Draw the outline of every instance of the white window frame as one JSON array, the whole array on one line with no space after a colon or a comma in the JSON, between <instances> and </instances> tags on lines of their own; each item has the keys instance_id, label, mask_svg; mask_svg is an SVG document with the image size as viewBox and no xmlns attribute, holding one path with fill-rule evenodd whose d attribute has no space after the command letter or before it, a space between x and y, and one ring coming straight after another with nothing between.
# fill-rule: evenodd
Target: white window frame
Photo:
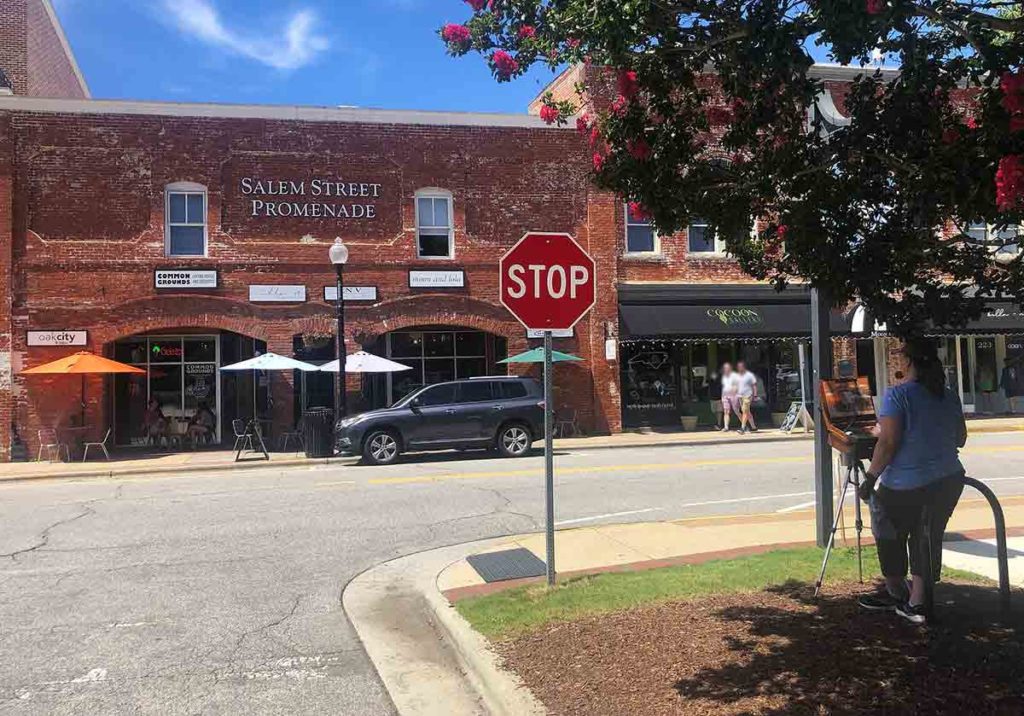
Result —
<instances>
[{"instance_id":1,"label":"white window frame","mask_svg":"<svg viewBox=\"0 0 1024 716\"><path fill-rule=\"evenodd\" d=\"M209 210L208 191L206 186L192 182L176 182L166 186L164 190L165 230L165 256L169 257L186 259L191 258L206 258L209 254ZM192 223L171 223L171 217L170 204L172 195L203 195L203 254L174 254L171 250L171 226L187 226L196 227L200 224Z\"/></svg>"},{"instance_id":2,"label":"white window frame","mask_svg":"<svg viewBox=\"0 0 1024 716\"><path fill-rule=\"evenodd\" d=\"M1024 248L1024 225L1017 226L1017 250L1013 252L1005 251L1000 251L998 247L993 245L989 248L995 260L1004 260L1009 261L1019 256ZM985 224L986 231L983 239L985 242L998 240L996 225L990 224ZM980 229L981 223L976 223L972 222L967 224L964 228L964 234L970 235L970 231Z\"/></svg>"},{"instance_id":3,"label":"white window frame","mask_svg":"<svg viewBox=\"0 0 1024 716\"><path fill-rule=\"evenodd\" d=\"M641 222L631 221L628 203L623 206L624 216L624 256L646 257L653 256L657 256L661 254L661 247L660 236L656 229L650 221L646 222ZM649 251L635 251L630 249L629 242L629 229L634 226L639 226L650 227L652 231L654 243L653 250Z\"/></svg>"},{"instance_id":4,"label":"white window frame","mask_svg":"<svg viewBox=\"0 0 1024 716\"><path fill-rule=\"evenodd\" d=\"M705 223L691 223L687 225L686 248L688 257L703 258L722 258L727 256L727 249L725 240L719 236L718 232L715 233L714 240L714 251L692 251L690 245L690 231L693 226L698 226L709 227L704 219Z\"/></svg>"},{"instance_id":5,"label":"white window frame","mask_svg":"<svg viewBox=\"0 0 1024 716\"><path fill-rule=\"evenodd\" d=\"M455 224L453 193L439 188L423 188L414 193L416 255L418 259L434 261L450 261L455 259L456 252L454 224ZM419 207L421 199L442 200L447 201L447 206L449 223L448 228L448 239L449 251L447 256L424 256L421 251L420 234L420 214ZM440 227L426 227L430 228L442 228Z\"/></svg>"}]
</instances>

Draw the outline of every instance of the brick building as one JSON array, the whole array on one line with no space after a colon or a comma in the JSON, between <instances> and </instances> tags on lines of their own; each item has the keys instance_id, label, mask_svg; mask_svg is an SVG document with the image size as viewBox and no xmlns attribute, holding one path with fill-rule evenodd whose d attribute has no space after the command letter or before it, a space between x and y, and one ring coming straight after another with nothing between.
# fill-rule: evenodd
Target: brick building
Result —
<instances>
[{"instance_id":1,"label":"brick building","mask_svg":"<svg viewBox=\"0 0 1024 716\"><path fill-rule=\"evenodd\" d=\"M341 236L352 254L346 270L346 338L350 350L360 347L411 366L409 373L347 380L351 404L368 407L389 404L415 386L505 370L497 361L536 344L498 302L498 258L529 229L571 233L595 258L603 281L595 309L555 346L585 359L557 369L556 409L588 432L601 433L695 417L708 424L714 371L722 361L745 358L763 379L768 411L784 410L800 390L798 346L809 339L810 307L806 292L780 294L752 282L698 221L678 236L659 237L616 198L591 186L589 152L573 130L548 127L534 116L109 101L90 100L46 0L12 0L0 9L0 65L15 93L0 100L0 461L36 449L38 430L84 422L98 439L109 425L119 446L140 444L146 401L155 399L167 417L185 420L206 402L218 417L219 439L231 441L231 419L265 413L276 431L289 429L304 408L332 404L333 378L328 374L228 374L218 368L267 350L317 363L334 359L333 271L327 248ZM78 379L20 376L22 369L86 349L137 365L144 376ZM846 370L870 371L885 381L888 348L882 341L849 339L852 315L836 314L837 356ZM819 109L839 123L844 68L831 68L837 99L826 98ZM570 86L573 69L554 86Z\"/></svg>"}]
</instances>

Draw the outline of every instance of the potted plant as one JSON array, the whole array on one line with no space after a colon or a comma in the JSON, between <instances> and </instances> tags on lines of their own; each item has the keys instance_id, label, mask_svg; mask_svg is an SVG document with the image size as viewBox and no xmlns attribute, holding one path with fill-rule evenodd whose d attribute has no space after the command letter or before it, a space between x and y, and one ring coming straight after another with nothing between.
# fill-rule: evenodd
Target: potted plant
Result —
<instances>
[{"instance_id":1,"label":"potted plant","mask_svg":"<svg viewBox=\"0 0 1024 716\"><path fill-rule=\"evenodd\" d=\"M682 415L680 419L683 430L689 432L697 430L698 420L698 416L694 415Z\"/></svg>"}]
</instances>

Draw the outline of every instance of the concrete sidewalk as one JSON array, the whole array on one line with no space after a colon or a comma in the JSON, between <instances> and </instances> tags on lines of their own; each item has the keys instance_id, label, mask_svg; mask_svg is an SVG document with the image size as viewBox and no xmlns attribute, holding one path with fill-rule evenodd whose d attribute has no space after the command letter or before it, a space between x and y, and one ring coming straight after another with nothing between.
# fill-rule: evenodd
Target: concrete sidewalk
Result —
<instances>
[{"instance_id":1,"label":"concrete sidewalk","mask_svg":"<svg viewBox=\"0 0 1024 716\"><path fill-rule=\"evenodd\" d=\"M685 519L666 522L617 524L562 530L556 533L556 564L560 577L567 578L592 573L646 569L760 552L772 547L809 546L814 544L815 520L813 509L796 512ZM946 553L950 555L950 565L987 576L997 576L994 549L977 540L994 538L993 515L987 503L968 488L948 527ZM542 580L537 578L487 584L466 560L451 564L438 577L438 588L451 600L499 591L516 585ZM477 553L526 548L543 561L545 557L545 539L543 534L528 534L507 538ZM1024 495L1001 498L1009 534L1018 545L1024 535ZM837 545L853 546L855 542L854 510L851 505L844 511L845 527L837 536ZM1010 552L1019 558L1011 561L1011 582L1024 587L1024 552ZM871 542L869 514L864 509L864 542Z\"/></svg>"},{"instance_id":2,"label":"concrete sidewalk","mask_svg":"<svg viewBox=\"0 0 1024 716\"><path fill-rule=\"evenodd\" d=\"M130 452L123 453L110 462L101 461L61 463L39 462L0 464L0 482L14 480L84 478L222 471L354 463L357 458L343 457L307 459L300 453L272 453L269 462L250 455L242 462L235 462L235 452L226 450L170 453L151 453L136 457ZM627 432L614 435L557 439L554 446L559 450L598 450L602 449L731 444L741 441L762 443L809 440L814 435L797 430L790 434L773 429L766 429L745 436L708 430L693 432L668 431L662 432ZM1024 417L971 419L968 423L969 433L978 434L1024 431Z\"/></svg>"},{"instance_id":3,"label":"concrete sidewalk","mask_svg":"<svg viewBox=\"0 0 1024 716\"><path fill-rule=\"evenodd\" d=\"M354 579L346 588L343 597L344 608L379 673L401 715L434 716L452 713L452 703L468 714L544 714L544 708L514 674L504 669L491 647L451 605L460 599L491 593L523 584L543 581L543 577L486 584L466 560L472 555L524 547L543 560L545 547L543 534L527 534L462 544L403 557L371 569ZM556 561L560 579L601 572L638 570L740 556L782 547L814 545L815 521L812 511L700 518L658 522L562 529L556 534ZM993 517L987 502L967 492L949 526L944 556L950 566L996 578L994 551L987 540L993 533ZM1011 582L1024 587L1024 495L1002 499L1010 538ZM836 542L839 546L855 544L854 509L844 511L845 525ZM870 542L870 526L865 525L865 542Z\"/></svg>"}]
</instances>

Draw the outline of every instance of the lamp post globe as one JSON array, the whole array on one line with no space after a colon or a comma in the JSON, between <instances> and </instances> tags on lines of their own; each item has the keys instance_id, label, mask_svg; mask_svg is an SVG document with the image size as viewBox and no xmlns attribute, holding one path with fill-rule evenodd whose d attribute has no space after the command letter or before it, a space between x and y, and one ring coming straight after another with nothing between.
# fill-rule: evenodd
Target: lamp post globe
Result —
<instances>
[{"instance_id":1,"label":"lamp post globe","mask_svg":"<svg viewBox=\"0 0 1024 716\"><path fill-rule=\"evenodd\" d=\"M345 341L344 296L344 268L349 258L349 250L339 236L329 250L329 259L335 269L336 275L337 357L339 361L338 380L336 386L335 413L336 421L345 417L347 413L346 377L346 360L347 354Z\"/></svg>"}]
</instances>

